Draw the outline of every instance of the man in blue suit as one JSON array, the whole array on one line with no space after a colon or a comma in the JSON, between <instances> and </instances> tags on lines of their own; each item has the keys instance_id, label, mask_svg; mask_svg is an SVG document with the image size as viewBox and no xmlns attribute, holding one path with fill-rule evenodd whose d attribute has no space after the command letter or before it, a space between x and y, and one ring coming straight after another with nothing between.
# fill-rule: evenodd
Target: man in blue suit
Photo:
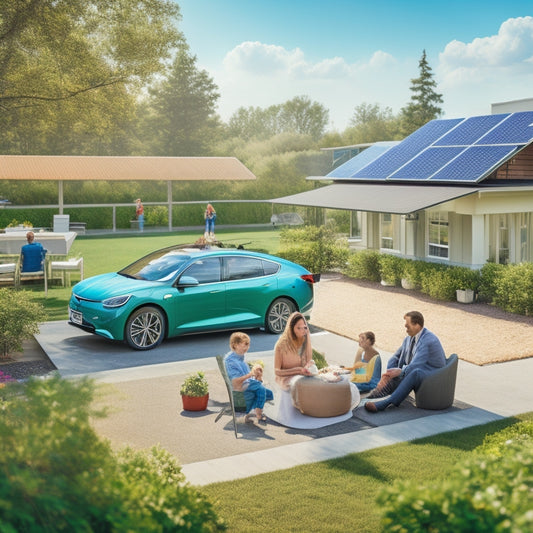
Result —
<instances>
[{"instance_id":1,"label":"man in blue suit","mask_svg":"<svg viewBox=\"0 0 533 533\"><path fill-rule=\"evenodd\" d=\"M368 398L373 399L390 395L389 397L377 402L365 402L365 409L373 413L384 410L390 405L399 406L412 390L417 390L424 378L437 369L445 366L446 362L444 350L437 336L425 328L423 315L417 311L410 311L404 316L407 335L401 346L390 359L387 365L387 369L377 387L369 394Z\"/></svg>"}]
</instances>

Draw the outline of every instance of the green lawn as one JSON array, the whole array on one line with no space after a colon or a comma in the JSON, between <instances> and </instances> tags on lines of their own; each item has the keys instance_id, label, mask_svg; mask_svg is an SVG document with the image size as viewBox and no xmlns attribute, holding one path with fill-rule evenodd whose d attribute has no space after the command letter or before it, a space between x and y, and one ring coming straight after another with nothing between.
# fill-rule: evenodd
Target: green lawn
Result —
<instances>
[{"instance_id":1,"label":"green lawn","mask_svg":"<svg viewBox=\"0 0 533 533\"><path fill-rule=\"evenodd\" d=\"M202 235L195 231L167 233L150 233L126 235L116 235L110 234L99 236L80 236L76 238L68 256L74 256L81 255L84 259L84 275L88 277L107 272L116 271L152 251L176 244L194 243ZM243 245L248 249L256 249L275 254L279 247L279 229L249 229L242 231L235 229L217 231L217 238L226 245ZM48 297L44 297L41 284L33 288L35 299L44 305L49 321L68 319L67 307L71 292L71 287L63 288L55 284L49 288Z\"/></svg>"},{"instance_id":2,"label":"green lawn","mask_svg":"<svg viewBox=\"0 0 533 533\"><path fill-rule=\"evenodd\" d=\"M227 523L230 532L348 532L368 533L382 531L380 524L380 510L375 501L377 495L396 481L411 480L421 484L445 478L457 463L467 458L473 449L482 443L486 435L494 433L516 422L515 418L417 440L346 456L342 458L293 468L235 481L207 485L201 489L217 504L218 513ZM354 439L365 439L365 430L352 435ZM533 420L533 412L518 417L523 420Z\"/></svg>"}]
</instances>

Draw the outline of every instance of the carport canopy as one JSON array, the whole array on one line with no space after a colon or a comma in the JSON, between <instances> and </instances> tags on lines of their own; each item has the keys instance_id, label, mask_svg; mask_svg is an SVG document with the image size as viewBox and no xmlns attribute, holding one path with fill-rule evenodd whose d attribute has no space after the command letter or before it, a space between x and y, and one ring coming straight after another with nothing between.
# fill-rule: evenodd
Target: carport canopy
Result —
<instances>
[{"instance_id":1,"label":"carport canopy","mask_svg":"<svg viewBox=\"0 0 533 533\"><path fill-rule=\"evenodd\" d=\"M401 214L405 215L441 204L454 199L472 194L480 190L480 187L462 187L422 185L371 184L358 183L336 183L301 193L271 200L273 204L291 205L383 213Z\"/></svg>"}]
</instances>

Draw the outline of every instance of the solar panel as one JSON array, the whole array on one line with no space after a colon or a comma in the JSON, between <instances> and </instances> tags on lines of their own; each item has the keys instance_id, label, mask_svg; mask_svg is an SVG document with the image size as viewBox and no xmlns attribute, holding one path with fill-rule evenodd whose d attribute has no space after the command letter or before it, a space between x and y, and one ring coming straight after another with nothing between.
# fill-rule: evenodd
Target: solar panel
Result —
<instances>
[{"instance_id":1,"label":"solar panel","mask_svg":"<svg viewBox=\"0 0 533 533\"><path fill-rule=\"evenodd\" d=\"M427 180L447 163L464 151L464 147L430 147L389 177L390 179L415 180Z\"/></svg>"},{"instance_id":2,"label":"solar panel","mask_svg":"<svg viewBox=\"0 0 533 533\"><path fill-rule=\"evenodd\" d=\"M466 182L468 183L477 182L489 174L515 151L520 147L517 145L507 146L473 146L467 149L456 158L431 177L431 181L443 181Z\"/></svg>"},{"instance_id":3,"label":"solar panel","mask_svg":"<svg viewBox=\"0 0 533 533\"><path fill-rule=\"evenodd\" d=\"M409 136L398 145L390 149L382 156L355 174L354 178L381 180L387 179L394 172L407 163L421 151L430 145L464 119L449 119L447 120L435 120L428 123Z\"/></svg>"},{"instance_id":4,"label":"solar panel","mask_svg":"<svg viewBox=\"0 0 533 533\"><path fill-rule=\"evenodd\" d=\"M474 144L528 144L533 138L533 112L520 112L509 115L507 119L501 122L501 124L488 133Z\"/></svg>"},{"instance_id":5,"label":"solar panel","mask_svg":"<svg viewBox=\"0 0 533 533\"><path fill-rule=\"evenodd\" d=\"M435 146L453 146L457 145L466 146L474 144L474 143L498 124L502 122L507 115L489 115L468 118L439 140L434 143Z\"/></svg>"},{"instance_id":6,"label":"solar panel","mask_svg":"<svg viewBox=\"0 0 533 533\"><path fill-rule=\"evenodd\" d=\"M362 151L362 152L345 163L336 168L326 175L326 177L345 178L351 177L358 171L382 155L388 150L399 143L399 141L392 141L388 142L380 142L376 143Z\"/></svg>"},{"instance_id":7,"label":"solar panel","mask_svg":"<svg viewBox=\"0 0 533 533\"><path fill-rule=\"evenodd\" d=\"M380 154L376 150L377 157L372 159L368 149L341 167L342 176L334 171L327 175L332 178L341 177L357 180L386 181L409 181L413 182L428 181L473 183L480 181L517 152L533 141L533 111L473 117L462 119L448 119L431 121L398 144Z\"/></svg>"}]
</instances>

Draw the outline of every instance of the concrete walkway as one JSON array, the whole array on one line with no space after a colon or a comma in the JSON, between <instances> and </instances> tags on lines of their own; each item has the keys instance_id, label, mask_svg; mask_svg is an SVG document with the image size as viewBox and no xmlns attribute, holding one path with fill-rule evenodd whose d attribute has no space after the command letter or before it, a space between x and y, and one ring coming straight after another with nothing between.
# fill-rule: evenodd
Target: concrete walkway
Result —
<instances>
[{"instance_id":1,"label":"concrete walkway","mask_svg":"<svg viewBox=\"0 0 533 533\"><path fill-rule=\"evenodd\" d=\"M176 441L176 430L178 436L188 432L198 433L195 438L208 441L203 446L220 446L223 456L201 461L184 461L183 472L190 483L196 485L232 480L338 457L374 448L473 426L533 410L533 389L530 384L530 377L533 373L533 358L480 367L463 361L459 364L455 398L467 406L451 412L432 412L427 416L379 426L381 416L396 416L401 421L406 407L366 416L371 424L357 431L316 438L312 436L276 433L274 438L267 434L260 443L258 439L234 438L233 431L223 431L220 425L214 426L212 420L213 412L203 420L199 418L180 420L181 427L169 429L169 406L159 401L171 379L172 395L176 396L177 377L200 368L216 373L216 362L214 356L151 364L144 360L137 366L91 371L91 364L79 365L84 356L81 350L85 345L94 356L101 355L101 349L109 344L94 336L85 336L69 326L66 334L56 322L43 326L37 340L60 371L65 366L65 375L75 377L71 361L78 361L78 375L88 375L100 382L133 389L134 401L110 422L113 426L121 424L123 418L136 421L131 425L136 445L147 447L153 442L149 438L169 439L170 445ZM356 349L355 341L324 331L317 331L311 335L314 348L327 354L330 364L350 364ZM162 422L153 419L151 428L161 428L161 434L153 436L137 422L147 417L150 406L157 417L161 410ZM273 366L271 348L264 351L247 354L249 359L264 359L267 368ZM152 405L148 405L140 397L143 388L150 388L146 397ZM175 352L176 346L168 342L165 348ZM128 359L141 356L129 351ZM361 405L354 411L355 415L362 409ZM382 354L386 365L387 354ZM121 352L122 348L110 347ZM247 429L242 425L242 430L245 434ZM109 352L108 357L117 355Z\"/></svg>"}]
</instances>

